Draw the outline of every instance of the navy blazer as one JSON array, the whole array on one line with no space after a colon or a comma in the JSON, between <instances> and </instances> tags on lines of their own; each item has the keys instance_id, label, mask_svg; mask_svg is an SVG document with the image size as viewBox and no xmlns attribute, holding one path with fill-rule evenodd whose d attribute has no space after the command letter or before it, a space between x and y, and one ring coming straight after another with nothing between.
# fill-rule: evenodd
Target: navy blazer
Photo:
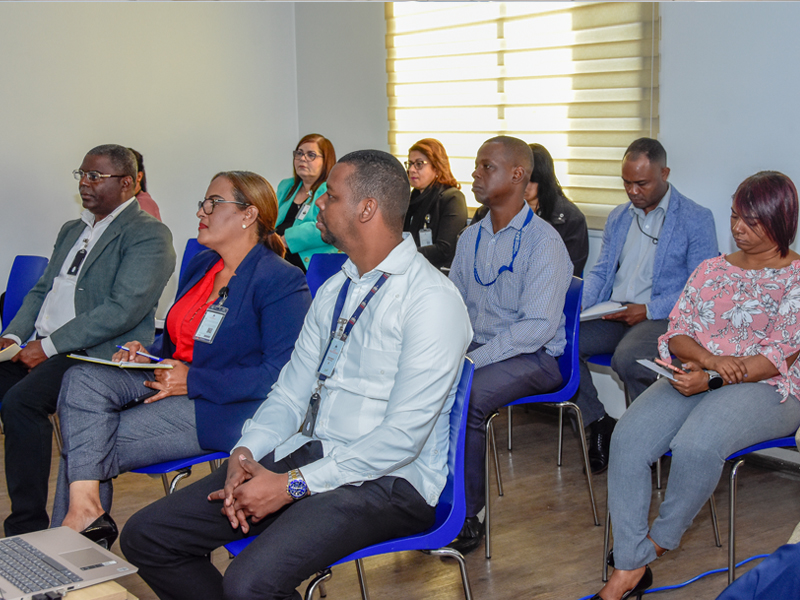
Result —
<instances>
[{"instance_id":1,"label":"navy blazer","mask_svg":"<svg viewBox=\"0 0 800 600\"><path fill-rule=\"evenodd\" d=\"M194 400L198 440L201 447L208 450L230 451L240 436L243 423L252 416L267 396L284 365L288 362L311 302L311 297L302 271L286 262L262 244L257 244L242 261L228 284L229 292L224 305L228 310L212 344L195 340L192 363L188 372L188 397ZM221 258L214 250L206 250L196 255L189 264L179 286L178 299L190 290ZM172 358L176 346L165 328L163 335L150 348L151 353L166 358Z\"/></svg>"}]
</instances>

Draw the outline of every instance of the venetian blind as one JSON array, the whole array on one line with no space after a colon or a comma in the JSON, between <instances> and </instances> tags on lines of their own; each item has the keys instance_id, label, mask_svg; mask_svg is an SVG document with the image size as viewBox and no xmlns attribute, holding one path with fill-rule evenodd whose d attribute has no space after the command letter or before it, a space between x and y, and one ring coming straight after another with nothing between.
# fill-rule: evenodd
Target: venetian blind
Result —
<instances>
[{"instance_id":1,"label":"venetian blind","mask_svg":"<svg viewBox=\"0 0 800 600\"><path fill-rule=\"evenodd\" d=\"M658 132L658 12L657 3L499 2L442 3L438 2L386 2L389 117L389 142L392 154L404 161L409 147L421 137L439 138L448 152L455 177L461 182L469 204L476 205L470 187L475 155L481 143L493 135L511 135L546 146L555 160L557 175L567 194L586 213L590 227L601 228L610 209L627 200L620 177L621 158L628 143L641 136L656 137Z\"/></svg>"}]
</instances>

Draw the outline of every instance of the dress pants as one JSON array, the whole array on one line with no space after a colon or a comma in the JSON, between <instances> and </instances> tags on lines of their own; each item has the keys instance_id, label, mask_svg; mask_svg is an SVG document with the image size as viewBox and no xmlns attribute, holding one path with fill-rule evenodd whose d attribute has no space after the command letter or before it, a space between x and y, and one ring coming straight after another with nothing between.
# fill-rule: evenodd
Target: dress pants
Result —
<instances>
[{"instance_id":1,"label":"dress pants","mask_svg":"<svg viewBox=\"0 0 800 600\"><path fill-rule=\"evenodd\" d=\"M4 526L6 537L48 528L49 520L46 510L52 447L52 427L48 416L56 411L57 400L64 372L78 362L64 354L58 354L45 360L30 371L21 363L8 361L0 364L0 396L2 403L0 410L4 427L5 439L5 468L8 492L11 502L11 515L5 519Z\"/></svg>"},{"instance_id":2,"label":"dress pants","mask_svg":"<svg viewBox=\"0 0 800 600\"><path fill-rule=\"evenodd\" d=\"M204 556L214 549L243 537L239 529L232 529L228 519L220 514L221 502L208 502L207 495L224 487L228 463L224 467L192 485L158 501L135 514L122 531L121 546L126 558L139 568L139 574L162 600L218 600L269 600L300 599L296 589L305 579L355 551L375 543L420 532L433 526L436 512L405 479L388 476L356 485L343 485L330 491L309 496L291 504L251 526L251 535L258 536L229 566L224 577ZM268 469L280 474L322 458L321 442L307 444L276 463L272 452L259 462Z\"/></svg>"},{"instance_id":3,"label":"dress pants","mask_svg":"<svg viewBox=\"0 0 800 600\"><path fill-rule=\"evenodd\" d=\"M631 401L635 400L644 390L656 380L657 374L637 363L637 359L654 359L658 354L658 338L666 332L669 320L645 320L631 327L620 322L599 319L581 323L579 338L580 370L580 383L578 392L574 401L580 409L586 426L605 416L605 409L592 382L591 374L587 365L587 358L596 354L613 353L611 366L618 375L625 386Z\"/></svg>"},{"instance_id":4,"label":"dress pants","mask_svg":"<svg viewBox=\"0 0 800 600\"><path fill-rule=\"evenodd\" d=\"M469 403L465 444L465 484L467 517L474 517L482 510L485 504L484 476L485 470L485 427L487 418L496 410L519 398L549 392L563 383L556 358L549 355L542 348L535 353L518 355L514 357L476 369L474 374ZM473 351L478 345L473 343L468 350Z\"/></svg>"}]
</instances>

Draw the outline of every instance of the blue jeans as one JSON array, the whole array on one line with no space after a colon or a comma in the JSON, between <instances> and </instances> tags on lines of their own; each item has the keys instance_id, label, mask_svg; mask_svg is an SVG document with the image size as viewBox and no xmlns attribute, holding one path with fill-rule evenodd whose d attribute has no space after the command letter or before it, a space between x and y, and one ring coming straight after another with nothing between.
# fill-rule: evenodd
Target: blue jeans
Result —
<instances>
[{"instance_id":1,"label":"blue jeans","mask_svg":"<svg viewBox=\"0 0 800 600\"><path fill-rule=\"evenodd\" d=\"M617 568L628 570L639 568L657 558L655 548L647 538L648 533L659 546L669 550L677 547L683 534L716 488L727 456L748 446L767 440L794 434L800 425L800 402L791 395L784 403L774 387L764 383L745 383L725 386L717 390L686 397L675 390L667 379L661 379L645 391L623 415L617 424L612 438L608 476L608 504L614 531L614 557ZM658 517L648 529L648 516L652 493L650 465L669 450L673 451L668 484Z\"/></svg>"}]
</instances>

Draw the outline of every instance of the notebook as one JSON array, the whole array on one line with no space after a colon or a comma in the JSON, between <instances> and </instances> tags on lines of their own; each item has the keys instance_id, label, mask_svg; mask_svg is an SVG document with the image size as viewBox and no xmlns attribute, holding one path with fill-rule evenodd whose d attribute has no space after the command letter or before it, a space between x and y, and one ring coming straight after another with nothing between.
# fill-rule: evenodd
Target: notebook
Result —
<instances>
[{"instance_id":1,"label":"notebook","mask_svg":"<svg viewBox=\"0 0 800 600\"><path fill-rule=\"evenodd\" d=\"M60 527L17 536L0 539L0 597L4 600L30 600L35 595L54 591L64 595L69 591L89 586L116 578L135 573L137 568L68 527Z\"/></svg>"}]
</instances>

